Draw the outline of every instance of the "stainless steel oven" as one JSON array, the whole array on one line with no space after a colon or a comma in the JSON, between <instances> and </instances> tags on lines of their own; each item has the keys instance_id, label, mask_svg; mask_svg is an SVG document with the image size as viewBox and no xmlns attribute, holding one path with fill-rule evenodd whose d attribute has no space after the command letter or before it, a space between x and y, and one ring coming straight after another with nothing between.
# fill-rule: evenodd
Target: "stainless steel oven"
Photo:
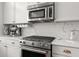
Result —
<instances>
[{"instance_id":1,"label":"stainless steel oven","mask_svg":"<svg viewBox=\"0 0 79 59\"><path fill-rule=\"evenodd\" d=\"M27 36L29 37L25 37L21 40L23 41L20 41L21 47L21 56L24 57L51 57L52 55L52 46L51 42L55 39L55 37L51 37L43 36Z\"/></svg>"},{"instance_id":2,"label":"stainless steel oven","mask_svg":"<svg viewBox=\"0 0 79 59\"><path fill-rule=\"evenodd\" d=\"M48 3L37 4L33 6L29 6L28 9L28 16L29 20L27 21L32 21L45 20L54 20L54 3L52 2L46 2Z\"/></svg>"},{"instance_id":3,"label":"stainless steel oven","mask_svg":"<svg viewBox=\"0 0 79 59\"><path fill-rule=\"evenodd\" d=\"M22 46L21 49L21 56L24 57L51 57L52 55L51 54L51 50L49 50L38 48L27 46Z\"/></svg>"}]
</instances>

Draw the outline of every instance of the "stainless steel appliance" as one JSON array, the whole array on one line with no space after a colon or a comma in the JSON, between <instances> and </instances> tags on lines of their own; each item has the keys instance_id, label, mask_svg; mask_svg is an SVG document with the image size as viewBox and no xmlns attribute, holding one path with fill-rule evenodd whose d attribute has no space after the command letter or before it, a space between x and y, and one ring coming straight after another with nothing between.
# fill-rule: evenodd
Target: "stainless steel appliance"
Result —
<instances>
[{"instance_id":1,"label":"stainless steel appliance","mask_svg":"<svg viewBox=\"0 0 79 59\"><path fill-rule=\"evenodd\" d=\"M56 37L52 37L38 36L30 36L28 37L24 37L22 41L20 41L21 47L21 51L22 57L51 57L52 55L52 47L51 43L55 38Z\"/></svg>"},{"instance_id":2,"label":"stainless steel appliance","mask_svg":"<svg viewBox=\"0 0 79 59\"><path fill-rule=\"evenodd\" d=\"M21 36L22 34L22 28L18 27L16 26L18 25L8 25L4 31L6 32L5 35L14 36Z\"/></svg>"},{"instance_id":3,"label":"stainless steel appliance","mask_svg":"<svg viewBox=\"0 0 79 59\"><path fill-rule=\"evenodd\" d=\"M55 12L54 14L55 9L54 11L55 7L54 9L54 2L45 2L47 3L42 3L34 5L28 6L28 16L29 20L27 21L42 21L40 20L47 21L54 20L55 17L54 16Z\"/></svg>"}]
</instances>

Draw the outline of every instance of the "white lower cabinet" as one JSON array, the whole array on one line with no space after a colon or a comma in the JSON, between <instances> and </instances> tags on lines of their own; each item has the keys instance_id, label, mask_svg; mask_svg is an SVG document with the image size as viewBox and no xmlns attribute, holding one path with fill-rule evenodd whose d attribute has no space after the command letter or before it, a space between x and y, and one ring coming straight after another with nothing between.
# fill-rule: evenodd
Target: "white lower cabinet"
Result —
<instances>
[{"instance_id":1,"label":"white lower cabinet","mask_svg":"<svg viewBox=\"0 0 79 59\"><path fill-rule=\"evenodd\" d=\"M21 49L18 47L8 46L7 50L9 51L7 53L8 57L21 57Z\"/></svg>"},{"instance_id":2,"label":"white lower cabinet","mask_svg":"<svg viewBox=\"0 0 79 59\"><path fill-rule=\"evenodd\" d=\"M57 45L53 45L52 48L52 56L58 56L63 57L61 56L70 57L79 57L79 48L72 47L66 46ZM58 55L53 55L56 54Z\"/></svg>"},{"instance_id":3,"label":"white lower cabinet","mask_svg":"<svg viewBox=\"0 0 79 59\"><path fill-rule=\"evenodd\" d=\"M7 40L3 39L0 39L0 57L21 57L21 50L19 42L19 40L5 39Z\"/></svg>"},{"instance_id":4,"label":"white lower cabinet","mask_svg":"<svg viewBox=\"0 0 79 59\"><path fill-rule=\"evenodd\" d=\"M10 57L20 57L21 55L21 50L19 42L19 40L15 39L17 40L13 40L9 39L7 41L8 48L7 46L7 56Z\"/></svg>"},{"instance_id":5,"label":"white lower cabinet","mask_svg":"<svg viewBox=\"0 0 79 59\"><path fill-rule=\"evenodd\" d=\"M53 57L66 57L68 56L57 54L53 53L53 55L52 53Z\"/></svg>"},{"instance_id":6,"label":"white lower cabinet","mask_svg":"<svg viewBox=\"0 0 79 59\"><path fill-rule=\"evenodd\" d=\"M0 57L7 57L7 46L1 45L0 46Z\"/></svg>"}]
</instances>

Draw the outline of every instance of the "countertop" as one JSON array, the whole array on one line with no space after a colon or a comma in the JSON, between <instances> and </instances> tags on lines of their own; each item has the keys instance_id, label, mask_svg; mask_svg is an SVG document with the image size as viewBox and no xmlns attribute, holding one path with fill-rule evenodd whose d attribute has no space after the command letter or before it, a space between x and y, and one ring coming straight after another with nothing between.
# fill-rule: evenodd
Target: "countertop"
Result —
<instances>
[{"instance_id":1,"label":"countertop","mask_svg":"<svg viewBox=\"0 0 79 59\"><path fill-rule=\"evenodd\" d=\"M13 40L20 40L24 37L22 36L13 37L9 36L0 36L0 39L4 39L8 40L6 39Z\"/></svg>"},{"instance_id":2,"label":"countertop","mask_svg":"<svg viewBox=\"0 0 79 59\"><path fill-rule=\"evenodd\" d=\"M56 39L51 43L54 45L59 45L72 47L79 48L79 41L68 40L64 39ZM14 40L21 40L24 36L13 37L9 36L0 36L0 39L7 39L11 40L9 39Z\"/></svg>"},{"instance_id":3,"label":"countertop","mask_svg":"<svg viewBox=\"0 0 79 59\"><path fill-rule=\"evenodd\" d=\"M54 45L59 45L66 46L70 47L79 48L79 41L68 40L64 39L66 40L62 39L56 39L51 43Z\"/></svg>"}]
</instances>

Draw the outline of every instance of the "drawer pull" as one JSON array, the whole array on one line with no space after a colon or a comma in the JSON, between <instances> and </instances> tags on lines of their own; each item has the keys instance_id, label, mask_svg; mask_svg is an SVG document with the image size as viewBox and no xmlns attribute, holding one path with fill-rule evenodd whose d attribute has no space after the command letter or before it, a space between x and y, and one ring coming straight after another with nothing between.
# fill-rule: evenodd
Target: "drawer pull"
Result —
<instances>
[{"instance_id":1,"label":"drawer pull","mask_svg":"<svg viewBox=\"0 0 79 59\"><path fill-rule=\"evenodd\" d=\"M1 39L0 41L1 43Z\"/></svg>"},{"instance_id":2,"label":"drawer pull","mask_svg":"<svg viewBox=\"0 0 79 59\"><path fill-rule=\"evenodd\" d=\"M62 52L69 54L71 54L71 51L67 49L66 49Z\"/></svg>"},{"instance_id":3,"label":"drawer pull","mask_svg":"<svg viewBox=\"0 0 79 59\"><path fill-rule=\"evenodd\" d=\"M15 44L15 42L12 42L12 44Z\"/></svg>"},{"instance_id":4,"label":"drawer pull","mask_svg":"<svg viewBox=\"0 0 79 59\"><path fill-rule=\"evenodd\" d=\"M6 47L8 46L3 46Z\"/></svg>"}]
</instances>

